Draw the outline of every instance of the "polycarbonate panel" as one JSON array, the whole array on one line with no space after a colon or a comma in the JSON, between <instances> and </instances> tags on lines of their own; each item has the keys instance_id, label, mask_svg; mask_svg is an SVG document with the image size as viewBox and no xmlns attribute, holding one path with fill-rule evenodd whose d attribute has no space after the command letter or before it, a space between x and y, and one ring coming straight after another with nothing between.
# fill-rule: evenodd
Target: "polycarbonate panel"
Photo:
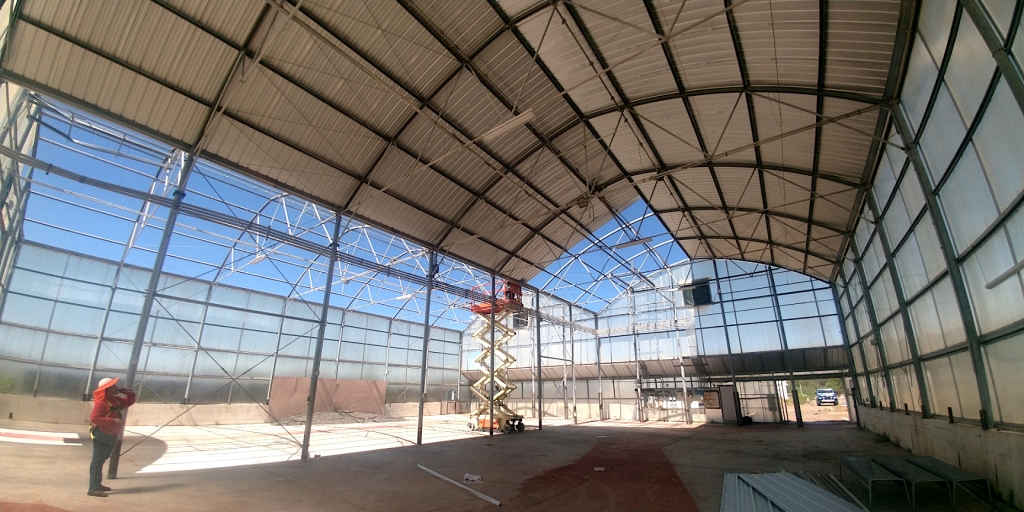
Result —
<instances>
[{"instance_id":1,"label":"polycarbonate panel","mask_svg":"<svg viewBox=\"0 0 1024 512\"><path fill-rule=\"evenodd\" d=\"M928 123L920 137L920 147L931 175L933 185L941 180L966 133L966 122L960 115L945 85L942 85L936 99Z\"/></svg>"},{"instance_id":2,"label":"polycarbonate panel","mask_svg":"<svg viewBox=\"0 0 1024 512\"><path fill-rule=\"evenodd\" d=\"M987 285L1022 259L1019 253L1015 258L1005 231L1000 229L981 245L962 265L964 276L979 332L986 333L1024 319L1024 291L1019 273L1010 277L994 288L988 290Z\"/></svg>"},{"instance_id":3,"label":"polycarbonate panel","mask_svg":"<svg viewBox=\"0 0 1024 512\"><path fill-rule=\"evenodd\" d=\"M985 362L989 373L988 378L990 391L994 408L993 413L998 421L1016 424L1024 424L1024 390L1019 383L1020 368L1024 365L1024 335L1018 335L984 346Z\"/></svg>"},{"instance_id":4,"label":"polycarbonate panel","mask_svg":"<svg viewBox=\"0 0 1024 512\"><path fill-rule=\"evenodd\" d=\"M920 398L915 375L914 368L910 365L901 367L891 368L890 372L893 383L895 397L898 409L914 411L920 411Z\"/></svg>"},{"instance_id":5,"label":"polycarbonate panel","mask_svg":"<svg viewBox=\"0 0 1024 512\"><path fill-rule=\"evenodd\" d=\"M904 86L904 90L911 91L932 91L938 76L938 66L937 62L941 62L941 52L937 61L929 51L921 37L915 37ZM930 100L930 94L907 94L900 98L900 104L913 129L920 130L920 124Z\"/></svg>"},{"instance_id":6,"label":"polycarbonate panel","mask_svg":"<svg viewBox=\"0 0 1024 512\"><path fill-rule=\"evenodd\" d=\"M1024 174L1021 170L1021 162L1024 162L1024 147L1015 136L1024 132L1024 118L1004 78L998 86L976 131L973 138L974 147L990 183L1000 211L1004 210L1010 206L1024 188Z\"/></svg>"},{"instance_id":7,"label":"polycarbonate panel","mask_svg":"<svg viewBox=\"0 0 1024 512\"><path fill-rule=\"evenodd\" d=\"M955 13L957 9L957 2L949 0L928 1L921 5L918 23L918 32L936 62L942 59L951 30ZM963 18L967 18L966 13Z\"/></svg>"},{"instance_id":8,"label":"polycarbonate panel","mask_svg":"<svg viewBox=\"0 0 1024 512\"><path fill-rule=\"evenodd\" d=\"M944 77L944 82L948 87L965 120L972 120L977 112L993 74L997 66L992 54L970 16L965 14L961 18L952 53Z\"/></svg>"},{"instance_id":9,"label":"polycarbonate panel","mask_svg":"<svg viewBox=\"0 0 1024 512\"><path fill-rule=\"evenodd\" d=\"M996 218L998 214L993 195L973 148L970 144L947 181L939 191L939 198L947 224L958 253L962 253Z\"/></svg>"}]
</instances>

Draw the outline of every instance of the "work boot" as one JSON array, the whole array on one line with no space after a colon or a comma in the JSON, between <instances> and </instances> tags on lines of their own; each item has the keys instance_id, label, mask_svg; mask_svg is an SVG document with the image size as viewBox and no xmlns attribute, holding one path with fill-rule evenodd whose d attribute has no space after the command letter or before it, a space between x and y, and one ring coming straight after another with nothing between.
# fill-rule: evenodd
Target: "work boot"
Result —
<instances>
[{"instance_id":1,"label":"work boot","mask_svg":"<svg viewBox=\"0 0 1024 512\"><path fill-rule=\"evenodd\" d=\"M98 489L90 492L86 493L90 496L101 497L107 497L108 495L104 490Z\"/></svg>"},{"instance_id":2,"label":"work boot","mask_svg":"<svg viewBox=\"0 0 1024 512\"><path fill-rule=\"evenodd\" d=\"M111 488L101 484L99 487L99 490L104 491L109 491L113 490Z\"/></svg>"}]
</instances>

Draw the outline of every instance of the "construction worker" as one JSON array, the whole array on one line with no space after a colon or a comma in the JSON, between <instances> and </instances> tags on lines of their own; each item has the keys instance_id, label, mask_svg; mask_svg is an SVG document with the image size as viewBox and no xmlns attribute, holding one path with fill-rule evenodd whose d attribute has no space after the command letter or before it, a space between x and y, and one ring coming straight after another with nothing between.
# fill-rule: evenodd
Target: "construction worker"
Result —
<instances>
[{"instance_id":1,"label":"construction worker","mask_svg":"<svg viewBox=\"0 0 1024 512\"><path fill-rule=\"evenodd\" d=\"M103 465L109 457L115 444L124 427L124 421L120 411L134 404L136 400L136 394L129 388L115 388L118 378L101 378L94 393L94 403L90 418L90 436L93 440L93 453L90 469L89 496L106 497L110 488L102 485L102 477Z\"/></svg>"}]
</instances>

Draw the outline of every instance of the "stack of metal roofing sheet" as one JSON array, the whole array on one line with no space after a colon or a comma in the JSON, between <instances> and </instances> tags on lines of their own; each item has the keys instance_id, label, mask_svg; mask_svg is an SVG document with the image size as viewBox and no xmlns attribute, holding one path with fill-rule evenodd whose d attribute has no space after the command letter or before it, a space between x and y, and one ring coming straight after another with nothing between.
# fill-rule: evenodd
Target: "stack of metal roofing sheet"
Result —
<instances>
[{"instance_id":1,"label":"stack of metal roofing sheet","mask_svg":"<svg viewBox=\"0 0 1024 512\"><path fill-rule=\"evenodd\" d=\"M722 501L720 511L728 512L859 512L861 509L835 495L792 474L782 472L767 474L737 474L727 473L724 480Z\"/></svg>"}]
</instances>

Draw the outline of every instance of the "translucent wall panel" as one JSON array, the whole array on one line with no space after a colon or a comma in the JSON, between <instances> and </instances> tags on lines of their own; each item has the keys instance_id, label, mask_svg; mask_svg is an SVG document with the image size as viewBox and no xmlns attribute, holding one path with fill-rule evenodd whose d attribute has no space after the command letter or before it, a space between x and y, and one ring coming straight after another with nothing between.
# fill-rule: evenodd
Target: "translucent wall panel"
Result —
<instances>
[{"instance_id":1,"label":"translucent wall panel","mask_svg":"<svg viewBox=\"0 0 1024 512\"><path fill-rule=\"evenodd\" d=\"M916 294L927 285L927 283L939 275L946 267L933 222L930 214L926 213L917 225L912 233L898 250L895 255L896 264L903 286L903 290L908 298Z\"/></svg>"},{"instance_id":2,"label":"translucent wall panel","mask_svg":"<svg viewBox=\"0 0 1024 512\"><path fill-rule=\"evenodd\" d=\"M984 347L985 359L989 369L989 385L993 399L994 414L998 421L1017 424L1024 424L1024 386L1021 386L1021 371L1024 366L1024 335L1018 335L993 343Z\"/></svg>"},{"instance_id":3,"label":"translucent wall panel","mask_svg":"<svg viewBox=\"0 0 1024 512\"><path fill-rule=\"evenodd\" d=\"M914 369L910 364L909 365L891 368L890 372L892 377L897 408L902 409L906 408L912 411L920 411L920 399Z\"/></svg>"},{"instance_id":4,"label":"translucent wall panel","mask_svg":"<svg viewBox=\"0 0 1024 512\"><path fill-rule=\"evenodd\" d=\"M939 197L951 235L958 251L961 252L978 238L987 227L999 216L994 197L973 147L969 145L947 181L939 191Z\"/></svg>"},{"instance_id":5,"label":"translucent wall panel","mask_svg":"<svg viewBox=\"0 0 1024 512\"><path fill-rule=\"evenodd\" d=\"M969 14L961 17L953 51L950 57L944 79L964 119L972 120L978 110L988 85L988 79L992 77L996 67L995 60L991 58L991 53Z\"/></svg>"},{"instance_id":6,"label":"translucent wall panel","mask_svg":"<svg viewBox=\"0 0 1024 512\"><path fill-rule=\"evenodd\" d=\"M1020 144L1019 134L1024 133L1024 118L1013 97L1005 80L1001 80L979 125L973 139L975 149L994 193L999 211L1005 211L1024 188L1024 145Z\"/></svg>"},{"instance_id":7,"label":"translucent wall panel","mask_svg":"<svg viewBox=\"0 0 1024 512\"><path fill-rule=\"evenodd\" d=\"M937 414L944 414L948 408L952 408L954 417L977 419L981 408L978 398L978 385L974 375L974 370L971 366L971 355L965 351L924 361L925 373L925 380L928 384L928 394L932 402L932 410Z\"/></svg>"},{"instance_id":8,"label":"translucent wall panel","mask_svg":"<svg viewBox=\"0 0 1024 512\"><path fill-rule=\"evenodd\" d=\"M910 305L910 311L919 350L922 356L965 341L965 335L961 318L949 279L946 277Z\"/></svg>"},{"instance_id":9,"label":"translucent wall panel","mask_svg":"<svg viewBox=\"0 0 1024 512\"><path fill-rule=\"evenodd\" d=\"M986 285L1021 260L1024 255L1013 250L1010 243L1011 235L1001 228L964 262L963 267L976 321L981 332L990 332L1024 318L1024 286L1019 273L1013 276L991 289L987 289ZM1018 247L1024 242L1024 231L1017 231ZM1019 220L1010 224L1019 229L1024 229ZM1024 218L1020 213L1018 217Z\"/></svg>"}]
</instances>

